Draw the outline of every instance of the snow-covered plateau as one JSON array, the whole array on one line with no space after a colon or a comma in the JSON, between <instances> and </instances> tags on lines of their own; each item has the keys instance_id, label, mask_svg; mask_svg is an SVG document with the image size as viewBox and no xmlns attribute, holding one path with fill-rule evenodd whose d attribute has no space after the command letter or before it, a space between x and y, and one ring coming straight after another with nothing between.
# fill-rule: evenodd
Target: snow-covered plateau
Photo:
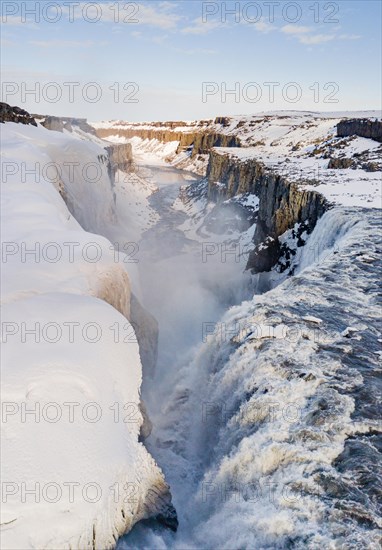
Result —
<instances>
[{"instance_id":1,"label":"snow-covered plateau","mask_svg":"<svg viewBox=\"0 0 382 550\"><path fill-rule=\"evenodd\" d=\"M8 549L207 550L323 549L378 550L381 542L381 345L380 310L382 141L380 113L315 113L296 111L221 118L212 121L136 123L117 121L87 124L79 119L36 118L38 124L7 122L0 125L2 141L2 457L1 547Z\"/></svg>"}]
</instances>

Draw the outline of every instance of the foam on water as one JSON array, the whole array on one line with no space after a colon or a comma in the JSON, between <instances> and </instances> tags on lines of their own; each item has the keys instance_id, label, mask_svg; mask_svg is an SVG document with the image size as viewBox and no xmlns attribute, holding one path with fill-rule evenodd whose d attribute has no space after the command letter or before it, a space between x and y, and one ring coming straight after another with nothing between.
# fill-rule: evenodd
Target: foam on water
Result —
<instances>
[{"instance_id":1,"label":"foam on water","mask_svg":"<svg viewBox=\"0 0 382 550\"><path fill-rule=\"evenodd\" d=\"M382 478L378 466L378 403L381 393L378 364L380 345L378 293L378 236L380 221L373 211L335 208L324 215L305 246L296 275L268 292L229 310L206 342L197 349L190 363L173 371L172 391L155 422L156 426L147 446L163 468L171 486L181 526L175 536L140 525L120 543L120 548L224 548L228 549L297 548L377 548L381 524L376 489Z\"/></svg>"}]
</instances>

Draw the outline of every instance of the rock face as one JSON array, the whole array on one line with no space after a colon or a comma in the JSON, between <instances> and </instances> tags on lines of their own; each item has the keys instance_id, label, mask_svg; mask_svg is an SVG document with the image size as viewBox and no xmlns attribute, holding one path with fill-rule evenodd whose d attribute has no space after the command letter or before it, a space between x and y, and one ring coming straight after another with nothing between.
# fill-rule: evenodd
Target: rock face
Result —
<instances>
[{"instance_id":1,"label":"rock face","mask_svg":"<svg viewBox=\"0 0 382 550\"><path fill-rule=\"evenodd\" d=\"M318 220L328 208L328 204L322 195L313 191L307 191L299 189L298 185L289 183L286 179L273 173L264 173L257 182L257 191L260 201L257 225L253 241L257 248L249 256L247 267L254 272L269 271L279 259L281 252L281 247L278 238L289 229L293 228L297 224L302 224L308 235L312 232ZM266 239L270 240L268 248L264 249L260 246Z\"/></svg>"},{"instance_id":2,"label":"rock face","mask_svg":"<svg viewBox=\"0 0 382 550\"><path fill-rule=\"evenodd\" d=\"M130 314L129 319L135 331L139 347L141 360L143 368L143 374L144 378L153 376L157 360L158 346L158 337L159 333L158 324L155 318L143 307L135 296L131 293L130 308Z\"/></svg>"},{"instance_id":3,"label":"rock face","mask_svg":"<svg viewBox=\"0 0 382 550\"><path fill-rule=\"evenodd\" d=\"M41 125L45 127L45 128L53 131L57 131L62 133L64 129L64 122L59 117L49 116L45 118L45 119L41 121Z\"/></svg>"},{"instance_id":4,"label":"rock face","mask_svg":"<svg viewBox=\"0 0 382 550\"><path fill-rule=\"evenodd\" d=\"M349 158L344 157L340 157L338 158L334 158L330 159L328 166L328 169L347 169L353 167L355 164L354 160Z\"/></svg>"},{"instance_id":5,"label":"rock face","mask_svg":"<svg viewBox=\"0 0 382 550\"><path fill-rule=\"evenodd\" d=\"M131 127L132 128L98 128L96 131L97 136L103 139L112 136L117 136L129 139L135 137L139 137L142 139L156 139L164 143L172 141L180 141L184 132L176 131L166 127L163 127L143 129Z\"/></svg>"},{"instance_id":6,"label":"rock face","mask_svg":"<svg viewBox=\"0 0 382 550\"><path fill-rule=\"evenodd\" d=\"M193 148L191 157L201 154L207 154L214 147L240 147L241 145L240 140L234 136L229 136L224 134L204 132L202 133L197 133L193 135L192 142ZM181 139L178 150L184 146L184 142L187 134L183 134L183 139Z\"/></svg>"},{"instance_id":7,"label":"rock face","mask_svg":"<svg viewBox=\"0 0 382 550\"><path fill-rule=\"evenodd\" d=\"M0 123L8 122L12 122L24 124L29 124L37 126L36 122L32 115L31 115L26 111L16 106L10 106L9 104L1 102L0 105Z\"/></svg>"},{"instance_id":8,"label":"rock face","mask_svg":"<svg viewBox=\"0 0 382 550\"><path fill-rule=\"evenodd\" d=\"M254 273L269 271L277 262L281 253L281 246L278 238L289 229L293 228L296 223L303 224L305 231L309 234L329 206L323 196L318 193L301 189L297 184L288 182L286 178L267 168L261 163L254 159L242 161L230 155L211 150L207 175L208 179L208 199L219 203L238 194L250 193L255 194L259 199L259 208L255 234L253 240L256 247L254 251L250 253L247 266Z\"/></svg>"},{"instance_id":9,"label":"rock face","mask_svg":"<svg viewBox=\"0 0 382 550\"><path fill-rule=\"evenodd\" d=\"M152 377L156 366L158 346L158 334L159 332L157 320L143 307L135 296L131 293L129 303L129 311L124 313L131 323L134 328L139 347L144 377ZM118 169L124 172L129 172L133 161L132 148L131 144L113 144L105 148L108 155L107 162L110 180L114 191L115 176Z\"/></svg>"},{"instance_id":10,"label":"rock face","mask_svg":"<svg viewBox=\"0 0 382 550\"><path fill-rule=\"evenodd\" d=\"M72 133L74 125L84 132L88 133L92 135L96 135L94 128L87 123L87 119L66 117L59 117L47 115L33 115L41 124L41 125L50 130L62 132L65 129Z\"/></svg>"},{"instance_id":11,"label":"rock face","mask_svg":"<svg viewBox=\"0 0 382 550\"><path fill-rule=\"evenodd\" d=\"M373 121L368 119L350 119L340 121L337 126L337 137L343 137L357 135L361 137L373 139L379 142L382 142L382 121L377 120Z\"/></svg>"},{"instance_id":12,"label":"rock face","mask_svg":"<svg viewBox=\"0 0 382 550\"><path fill-rule=\"evenodd\" d=\"M216 150L211 150L207 172L208 184L208 199L218 203L239 194L246 193L255 193L255 183L264 171L264 165L255 161L240 161L229 155L220 152Z\"/></svg>"},{"instance_id":13,"label":"rock face","mask_svg":"<svg viewBox=\"0 0 382 550\"><path fill-rule=\"evenodd\" d=\"M164 126L158 126L151 128L136 128L132 127L126 128L99 128L95 131L98 137L106 139L111 136L116 136L128 138L139 137L144 140L146 139L150 140L155 139L163 143L167 143L173 141L179 141L177 153L192 147L192 158L200 154L207 154L212 147L241 147L241 142L237 137L215 132L206 131L203 126L192 131L178 131L174 129L181 123L164 123Z\"/></svg>"},{"instance_id":14,"label":"rock face","mask_svg":"<svg viewBox=\"0 0 382 550\"><path fill-rule=\"evenodd\" d=\"M95 296L109 304L113 307L129 320L131 319L131 290L129 278L126 272L121 269L115 269L112 276L106 276L102 279L101 277L95 292Z\"/></svg>"},{"instance_id":15,"label":"rock face","mask_svg":"<svg viewBox=\"0 0 382 550\"><path fill-rule=\"evenodd\" d=\"M113 144L105 148L108 153L110 162L112 167L113 171L120 170L126 172L130 170L133 160L132 147L130 143L126 144Z\"/></svg>"},{"instance_id":16,"label":"rock face","mask_svg":"<svg viewBox=\"0 0 382 550\"><path fill-rule=\"evenodd\" d=\"M143 421L143 422L140 429L140 435L139 439L142 443L143 442L149 437L152 431L153 426L148 414L146 406L142 398L139 405L139 409L142 415Z\"/></svg>"}]
</instances>

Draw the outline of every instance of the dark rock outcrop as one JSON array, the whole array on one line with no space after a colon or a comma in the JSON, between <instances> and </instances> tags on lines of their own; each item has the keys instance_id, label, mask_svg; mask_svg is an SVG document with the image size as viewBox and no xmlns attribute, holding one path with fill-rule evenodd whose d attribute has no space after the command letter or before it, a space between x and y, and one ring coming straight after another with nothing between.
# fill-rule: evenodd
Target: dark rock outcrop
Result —
<instances>
[{"instance_id":1,"label":"dark rock outcrop","mask_svg":"<svg viewBox=\"0 0 382 550\"><path fill-rule=\"evenodd\" d=\"M23 109L19 107L15 106L11 106L8 104L0 101L0 123L11 122L25 124L30 124L37 127L37 124L33 116Z\"/></svg>"},{"instance_id":2,"label":"dark rock outcrop","mask_svg":"<svg viewBox=\"0 0 382 550\"><path fill-rule=\"evenodd\" d=\"M331 158L328 165L328 169L346 169L351 168L356 165L355 164L354 160L350 158L342 157L338 158Z\"/></svg>"},{"instance_id":3,"label":"dark rock outcrop","mask_svg":"<svg viewBox=\"0 0 382 550\"><path fill-rule=\"evenodd\" d=\"M368 172L372 172L381 171L381 165L376 162L366 162L368 163L364 163L362 166L363 169Z\"/></svg>"},{"instance_id":4,"label":"dark rock outcrop","mask_svg":"<svg viewBox=\"0 0 382 550\"><path fill-rule=\"evenodd\" d=\"M373 139L379 142L382 142L382 121L378 120L373 121L369 119L349 119L340 121L337 126L337 137L343 137L357 135L361 137Z\"/></svg>"},{"instance_id":5,"label":"dark rock outcrop","mask_svg":"<svg viewBox=\"0 0 382 550\"><path fill-rule=\"evenodd\" d=\"M208 199L219 203L238 194L250 193L256 195L259 199L259 207L255 234L253 240L256 249L250 253L246 269L251 269L253 273L268 271L277 263L281 253L281 246L278 238L289 229L293 228L297 224L303 223L308 234L313 230L318 220L328 208L328 204L324 197L317 192L300 188L298 184L289 182L285 177L267 168L255 159L243 161L212 149L207 173L208 181Z\"/></svg>"},{"instance_id":6,"label":"dark rock outcrop","mask_svg":"<svg viewBox=\"0 0 382 550\"><path fill-rule=\"evenodd\" d=\"M242 142L236 137L218 133L212 133L207 132L203 133L196 133L193 138L192 145L193 145L192 154L192 158L200 154L208 154L213 147L240 147ZM182 147L182 139L179 146Z\"/></svg>"},{"instance_id":7,"label":"dark rock outcrop","mask_svg":"<svg viewBox=\"0 0 382 550\"><path fill-rule=\"evenodd\" d=\"M224 127L228 127L231 123L231 118L229 117L216 117L214 123L216 124L220 124Z\"/></svg>"}]
</instances>

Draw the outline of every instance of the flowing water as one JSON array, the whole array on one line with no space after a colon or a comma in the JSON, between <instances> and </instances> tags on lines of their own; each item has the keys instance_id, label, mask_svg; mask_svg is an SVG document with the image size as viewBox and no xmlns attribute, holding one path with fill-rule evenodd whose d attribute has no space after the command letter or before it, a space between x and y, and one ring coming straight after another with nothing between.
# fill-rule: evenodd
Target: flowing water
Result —
<instances>
[{"instance_id":1,"label":"flowing water","mask_svg":"<svg viewBox=\"0 0 382 550\"><path fill-rule=\"evenodd\" d=\"M248 277L236 262L203 261L201 243L188 238L180 228L188 215L171 207L185 181L183 173L172 169L155 167L153 174L159 190L149 201L161 216L159 222L142 236L139 265L144 305L158 320L160 333L158 366L153 380L144 380L143 395L155 428L145 444L164 471L170 485L180 524L176 535L152 522L142 522L119 542L118 549L243 549L287 548L379 549L381 517L378 505L382 475L380 470L381 446L378 407L382 392L380 378L381 336L379 322L381 293L378 282L380 263L380 221L375 211L336 209L328 212L320 221L304 249L296 275L266 293L248 299Z\"/></svg>"},{"instance_id":2,"label":"flowing water","mask_svg":"<svg viewBox=\"0 0 382 550\"><path fill-rule=\"evenodd\" d=\"M170 167L154 166L149 168L159 190L150 197L150 204L161 217L154 226L144 233L139 246L139 269L140 281L143 292L142 300L144 305L158 321L160 327L159 336L159 354L156 379L152 381L144 381L144 388L150 394L146 396L152 413L157 400L163 408L163 397L168 397L174 376L193 348L201 344L203 339L203 328L208 323L216 323L229 306L239 302L250 295L248 287L250 278L232 256L232 261L222 262L219 254L207 258L203 258L203 248L206 243L189 239L180 228L188 217L184 212L172 208L173 203L179 195L180 187L190 183L190 175ZM233 294L232 288L237 289Z\"/></svg>"}]
</instances>

